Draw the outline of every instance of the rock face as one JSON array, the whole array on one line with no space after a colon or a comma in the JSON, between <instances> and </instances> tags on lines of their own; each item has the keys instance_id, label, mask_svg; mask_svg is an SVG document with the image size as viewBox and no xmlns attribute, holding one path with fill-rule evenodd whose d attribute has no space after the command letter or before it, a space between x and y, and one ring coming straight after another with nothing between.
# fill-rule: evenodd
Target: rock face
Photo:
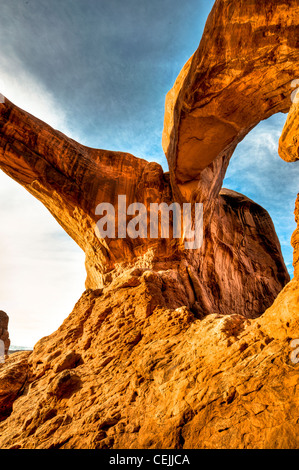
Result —
<instances>
[{"instance_id":1,"label":"rock face","mask_svg":"<svg viewBox=\"0 0 299 470\"><path fill-rule=\"evenodd\" d=\"M150 268L156 271L174 271L171 279L165 281L165 289L172 291L174 283L183 286L184 293L181 304L197 310L203 315L213 312L242 314L251 318L258 316L272 304L277 295L290 279L282 256L279 242L272 221L265 210L245 197L232 191L223 191L215 197L209 207L204 206L204 244L200 250L186 250L180 239L126 238L98 239L94 230L99 217L95 213L97 205L102 202L113 203L118 214L118 195L126 195L128 205L135 202L142 202L148 209L151 203L171 203L175 201L168 173L164 174L160 165L142 160L128 154L87 148L73 141L15 106L7 100L0 107L0 167L42 202L61 225L86 253L87 287L93 289L103 288L125 271L135 266L143 270Z\"/></svg>"},{"instance_id":2,"label":"rock face","mask_svg":"<svg viewBox=\"0 0 299 470\"><path fill-rule=\"evenodd\" d=\"M280 139L279 144L279 154L285 161L290 162L294 162L299 160L299 106L298 101L292 105L289 113ZM299 280L299 194L298 194L295 206L295 220L297 224L297 228L293 234L291 242L294 249L294 277Z\"/></svg>"},{"instance_id":3,"label":"rock face","mask_svg":"<svg viewBox=\"0 0 299 470\"><path fill-rule=\"evenodd\" d=\"M28 376L28 363L27 359L30 353L28 352L17 352L7 357L4 364L0 364L0 421L5 420L12 412L14 402L22 392Z\"/></svg>"},{"instance_id":4,"label":"rock face","mask_svg":"<svg viewBox=\"0 0 299 470\"><path fill-rule=\"evenodd\" d=\"M281 157L286 161L290 162L294 162L299 160L299 141L298 137L299 133L299 103L294 103L291 108L288 115L281 137L279 143L279 153Z\"/></svg>"},{"instance_id":5,"label":"rock face","mask_svg":"<svg viewBox=\"0 0 299 470\"><path fill-rule=\"evenodd\" d=\"M125 153L91 149L78 144L5 100L0 106L0 167L42 202L67 232L86 253L87 288L69 316L55 333L40 340L31 352L19 353L0 366L0 448L298 448L298 360L293 340L299 336L298 228L293 237L295 276L290 282L272 221L265 210L241 194L221 188L227 165L237 143L262 119L291 107L290 83L298 72L298 16L296 0L238 2L230 0L217 0L208 20L200 46L184 68L167 98L163 142L171 173L164 173L158 164L150 163ZM126 195L128 204L141 201L148 208L150 203L203 202L203 246L196 250L186 250L181 239L122 238L98 239L95 233L95 207L102 202L112 203L117 210L118 195ZM292 108L279 145L282 158L293 161L296 150L297 111ZM299 197L294 214L299 225Z\"/></svg>"},{"instance_id":6,"label":"rock face","mask_svg":"<svg viewBox=\"0 0 299 470\"><path fill-rule=\"evenodd\" d=\"M181 191L183 195L191 190L188 183L192 181L192 188L199 187L201 198L210 198L212 194L218 194L222 184L221 174L211 193L205 188L206 172L202 172L216 160L219 160L219 168L227 164L236 146L255 125L277 112L288 112L291 104L292 82L299 77L298 18L298 1L294 0L236 2L235 0L216 0L208 19L201 42L197 50L183 68L173 88L167 95L163 139L163 147L169 163L172 185L179 185L177 192ZM207 190L207 197L202 193Z\"/></svg>"},{"instance_id":7,"label":"rock face","mask_svg":"<svg viewBox=\"0 0 299 470\"><path fill-rule=\"evenodd\" d=\"M299 194L298 194L296 202L295 215L297 226L297 228L294 233L292 237L292 244L294 248L294 277L299 280Z\"/></svg>"},{"instance_id":8,"label":"rock face","mask_svg":"<svg viewBox=\"0 0 299 470\"><path fill-rule=\"evenodd\" d=\"M7 355L10 344L10 342L8 328L9 318L7 314L3 311L0 311L0 340L3 341L5 349L5 355L6 353Z\"/></svg>"},{"instance_id":9,"label":"rock face","mask_svg":"<svg viewBox=\"0 0 299 470\"><path fill-rule=\"evenodd\" d=\"M24 383L24 361L28 363L28 376L18 397L13 404L13 411L0 425L0 448L195 448L298 448L299 389L298 366L291 361L290 339L298 335L298 314L299 288L298 281L291 281L277 298L273 306L258 319L250 320L241 315L228 315L212 314L201 319L185 306L177 307L181 293L178 285L170 300L163 289L163 277L151 270L140 274L135 270L102 291L88 291L84 293L71 314L54 334L38 341L32 353L19 353L20 371L19 381ZM1 385L17 366L17 362L0 370ZM7 393L12 393L8 386Z\"/></svg>"}]
</instances>

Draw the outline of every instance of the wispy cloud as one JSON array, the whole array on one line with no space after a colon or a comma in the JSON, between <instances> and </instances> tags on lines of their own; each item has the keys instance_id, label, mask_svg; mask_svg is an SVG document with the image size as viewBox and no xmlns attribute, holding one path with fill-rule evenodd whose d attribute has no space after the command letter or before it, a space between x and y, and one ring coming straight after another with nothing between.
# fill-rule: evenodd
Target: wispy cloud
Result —
<instances>
[{"instance_id":1,"label":"wispy cloud","mask_svg":"<svg viewBox=\"0 0 299 470\"><path fill-rule=\"evenodd\" d=\"M43 206L21 187L0 171L0 308L6 311L10 318L9 328L12 344L31 347L43 336L48 335L56 329L71 310L84 288L85 275L84 262L84 254L66 234ZM23 109L75 139L76 137L68 125L65 111L54 95L37 79L25 69L23 64L12 51L9 55L0 54L0 90L3 95Z\"/></svg>"}]
</instances>

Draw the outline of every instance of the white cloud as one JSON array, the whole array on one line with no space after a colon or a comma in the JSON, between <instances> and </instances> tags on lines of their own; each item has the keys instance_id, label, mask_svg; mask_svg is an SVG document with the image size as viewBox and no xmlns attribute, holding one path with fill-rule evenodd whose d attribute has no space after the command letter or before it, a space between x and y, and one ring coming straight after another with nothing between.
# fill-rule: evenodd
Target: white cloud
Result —
<instances>
[{"instance_id":1,"label":"white cloud","mask_svg":"<svg viewBox=\"0 0 299 470\"><path fill-rule=\"evenodd\" d=\"M12 344L31 347L42 337L55 331L70 312L83 291L85 279L84 254L80 248L71 240L39 201L36 200L24 189L1 172L0 174L0 309L5 310L10 318L9 328Z\"/></svg>"},{"instance_id":2,"label":"white cloud","mask_svg":"<svg viewBox=\"0 0 299 470\"><path fill-rule=\"evenodd\" d=\"M14 55L13 50L8 54L0 54L0 93L16 105L33 115L49 124L51 126L72 137L71 132L67 124L66 114L53 95L26 70L19 58Z\"/></svg>"},{"instance_id":3,"label":"white cloud","mask_svg":"<svg viewBox=\"0 0 299 470\"><path fill-rule=\"evenodd\" d=\"M85 282L84 253L66 234L40 202L36 200L23 188L9 178L4 173L0 173L0 309L5 310L10 318L9 329L12 345L32 347L42 337L55 331L70 312L83 291ZM12 54L10 56L0 55L0 92L16 105L39 118L73 138L67 125L64 110L51 94L32 76L23 67L22 62Z\"/></svg>"}]
</instances>

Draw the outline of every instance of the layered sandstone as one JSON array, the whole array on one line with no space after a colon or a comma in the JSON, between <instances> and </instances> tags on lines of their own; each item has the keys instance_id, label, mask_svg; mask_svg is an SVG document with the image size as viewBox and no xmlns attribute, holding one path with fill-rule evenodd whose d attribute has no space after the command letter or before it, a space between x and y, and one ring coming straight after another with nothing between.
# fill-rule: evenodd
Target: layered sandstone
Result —
<instances>
[{"instance_id":1,"label":"layered sandstone","mask_svg":"<svg viewBox=\"0 0 299 470\"><path fill-rule=\"evenodd\" d=\"M0 448L94 448L299 448L298 425L299 414L298 365L292 362L290 340L298 335L298 281L291 281L278 297L273 306L258 319L250 320L241 315L210 314L201 319L185 306L180 306L180 286L176 287L171 299L164 293L163 276L152 271L139 272L135 270L101 292L89 291L84 293L71 314L54 334L39 341L32 352L11 356L5 367L0 368L1 383L8 383L19 362L20 371L18 375L19 398L14 401L12 411L0 424ZM13 394L8 385L7 394Z\"/></svg>"},{"instance_id":2,"label":"layered sandstone","mask_svg":"<svg viewBox=\"0 0 299 470\"><path fill-rule=\"evenodd\" d=\"M232 0L217 0L208 18L202 39L197 50L183 68L173 88L167 95L163 135L163 147L168 160L172 183L176 188L177 197L189 198L195 188L200 194L200 199L208 201L220 190L226 167L235 148L251 129L261 121L278 112L288 112L291 104L292 82L299 77L299 54L298 41L299 33L297 0L283 1L261 1L239 2ZM214 176L212 186L205 169L219 160L218 177Z\"/></svg>"},{"instance_id":3,"label":"layered sandstone","mask_svg":"<svg viewBox=\"0 0 299 470\"><path fill-rule=\"evenodd\" d=\"M299 110L298 97L293 104L289 112L279 143L279 156L288 162L295 162L299 160ZM297 224L297 228L293 234L291 242L294 249L294 274L295 278L299 279L299 194L298 194L295 206L295 220Z\"/></svg>"},{"instance_id":4,"label":"layered sandstone","mask_svg":"<svg viewBox=\"0 0 299 470\"><path fill-rule=\"evenodd\" d=\"M121 264L134 263L144 255L145 250L141 247L144 241L137 239L134 244L130 239L113 239L99 240L95 233L95 225L99 217L95 215L97 205L102 202L111 203L117 208L118 195L126 195L128 204L137 201L157 202L170 200L170 188L160 165L137 158L127 153L93 149L81 145L15 106L6 99L0 106L0 166L2 170L21 184L44 204L54 217L83 250L86 255L87 287L94 288L100 287L111 280L112 272ZM167 252L172 251L166 246L157 251L156 258L171 257ZM148 248L157 245L156 241L146 240Z\"/></svg>"},{"instance_id":5,"label":"layered sandstone","mask_svg":"<svg viewBox=\"0 0 299 470\"><path fill-rule=\"evenodd\" d=\"M224 191L211 200L209 207L204 206L204 243L200 250L186 250L181 239L126 238L100 239L96 236L95 227L99 218L96 214L96 207L100 202L112 203L118 214L118 195L126 195L128 205L134 202L143 202L148 209L151 203L170 203L175 201L168 174L156 163L150 163L128 154L87 148L77 143L5 100L0 106L0 167L42 202L61 225L85 252L87 276L86 287L96 289L104 287L126 270L132 268L174 271L174 277L165 286L172 291L174 282L182 283L184 290L183 304L199 310L203 315L213 312L243 314L252 318L260 314L272 304L277 295L290 279L282 256L279 242L272 221L265 210L245 197L231 191ZM215 177L212 170L209 177Z\"/></svg>"},{"instance_id":6,"label":"layered sandstone","mask_svg":"<svg viewBox=\"0 0 299 470\"><path fill-rule=\"evenodd\" d=\"M294 162L299 160L299 103L293 103L288 115L279 143L279 153L281 157L286 161L290 162Z\"/></svg>"},{"instance_id":7,"label":"layered sandstone","mask_svg":"<svg viewBox=\"0 0 299 470\"><path fill-rule=\"evenodd\" d=\"M290 283L272 221L265 210L241 194L220 188L235 145L261 120L278 111L287 112L291 106L290 83L298 74L298 43L299 21L297 2L292 0L239 2L231 0L217 0L208 20L199 48L183 69L173 89L167 96L163 142L171 173L164 174L159 164L150 163L125 153L91 149L78 144L5 100L0 106L0 167L40 200L86 253L87 288L69 316L55 333L40 340L31 352L13 354L0 368L0 448L298 448L298 360L292 345L299 332L298 228L293 237L295 276ZM117 195L126 195L128 203L173 202L195 201L204 203L204 243L200 250L185 250L181 239L98 239L95 234L95 207L101 202L110 202L117 207ZM292 162L296 153L297 113L293 106L280 141L280 155ZM299 225L299 198L294 212Z\"/></svg>"}]
</instances>

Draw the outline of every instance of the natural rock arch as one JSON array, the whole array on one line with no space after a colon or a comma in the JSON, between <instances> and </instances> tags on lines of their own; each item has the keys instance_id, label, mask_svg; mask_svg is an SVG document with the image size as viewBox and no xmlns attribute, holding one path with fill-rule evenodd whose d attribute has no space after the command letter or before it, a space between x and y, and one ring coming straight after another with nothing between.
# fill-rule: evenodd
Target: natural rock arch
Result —
<instances>
[{"instance_id":1,"label":"natural rock arch","mask_svg":"<svg viewBox=\"0 0 299 470\"><path fill-rule=\"evenodd\" d=\"M297 421L298 385L296 365L289 360L289 340L298 334L298 265L298 229L293 236L295 276L290 283L271 218L265 210L244 196L221 188L224 175L232 153L239 141L260 121L279 111L287 112L291 106L290 82L299 75L298 9L296 0L250 1L217 0L208 20L200 46L183 70L167 99L163 144L169 164L169 175L157 163L150 163L125 153L91 149L77 143L6 101L0 105L0 167L42 202L67 232L86 253L87 288L71 314L56 332L38 342L33 351L11 359L7 368L1 368L0 420L7 419L0 427L1 447L182 448L241 448L298 447ZM177 240L99 240L95 234L95 208L101 201L116 204L118 194L126 195L129 202L198 201L204 203L204 245L199 252L186 252ZM280 155L292 161L298 158L298 108L293 105L280 141ZM13 387L9 379L13 376L19 377ZM299 198L296 207L297 223L299 214Z\"/></svg>"},{"instance_id":2,"label":"natural rock arch","mask_svg":"<svg viewBox=\"0 0 299 470\"><path fill-rule=\"evenodd\" d=\"M97 289L106 285L124 269L137 265L141 268L149 266L157 270L177 269L193 293L187 295L186 304L201 303L201 314L217 311L241 313L250 306L248 316L260 315L271 303L289 279L272 222L265 211L239 195L219 194L229 160L237 144L257 123L275 113L288 111L291 105L291 82L299 73L299 56L297 40L298 25L296 1L236 3L230 0L217 0L207 22L203 37L198 49L184 67L166 100L163 145L169 165L169 176L157 163L150 163L126 153L92 149L81 145L21 110L7 100L1 105L0 167L41 201L86 254L87 288ZM127 203L142 202L148 207L151 202L195 201L204 203L205 242L199 253L187 253L178 240L168 241L132 239L98 240L94 231L96 221L95 208L101 202L110 202L117 208L118 194L127 196ZM229 272L230 288L219 269ZM234 240L226 235L232 232L242 234ZM250 228L252 217L255 234Z\"/></svg>"},{"instance_id":3,"label":"natural rock arch","mask_svg":"<svg viewBox=\"0 0 299 470\"><path fill-rule=\"evenodd\" d=\"M298 56L298 7L296 1L260 2L235 2L231 0L217 0L208 18L201 42L197 50L182 69L173 88L167 95L163 137L163 147L168 160L173 183L181 185L190 181L200 180L203 170L217 159L223 159L223 164L227 163L236 146L254 126L263 120L278 112L288 112L291 105L292 81L299 75Z\"/></svg>"}]
</instances>

